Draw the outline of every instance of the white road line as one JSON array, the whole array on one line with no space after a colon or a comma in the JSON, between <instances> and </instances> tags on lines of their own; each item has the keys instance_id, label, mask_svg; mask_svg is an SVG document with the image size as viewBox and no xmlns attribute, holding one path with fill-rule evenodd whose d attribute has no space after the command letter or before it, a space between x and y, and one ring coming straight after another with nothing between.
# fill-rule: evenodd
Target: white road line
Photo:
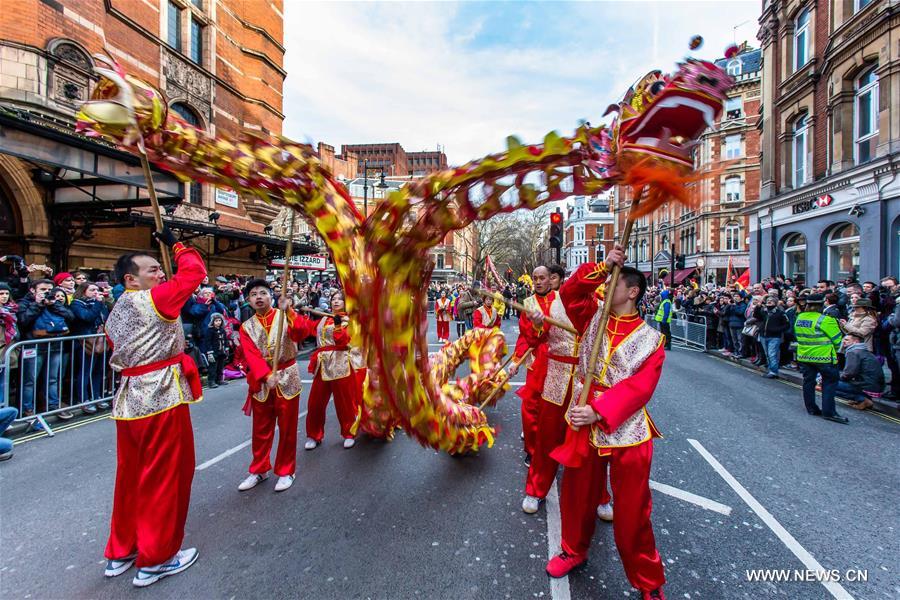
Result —
<instances>
[{"instance_id":1,"label":"white road line","mask_svg":"<svg viewBox=\"0 0 900 600\"><path fill-rule=\"evenodd\" d=\"M251 444L252 440L251 438L230 449L225 451L220 454L197 466L195 470L198 471L202 471L247 447ZM302 417L306 415L308 411L304 411L298 415Z\"/></svg>"},{"instance_id":2,"label":"white road line","mask_svg":"<svg viewBox=\"0 0 900 600\"><path fill-rule=\"evenodd\" d=\"M820 573L825 571L824 567L781 525L768 510L759 503L702 445L699 441L692 439L687 440L772 531L799 560L809 569ZM837 582L826 580L821 583L835 598L843 600L853 600L852 596Z\"/></svg>"},{"instance_id":3,"label":"white road line","mask_svg":"<svg viewBox=\"0 0 900 600\"><path fill-rule=\"evenodd\" d=\"M561 546L561 521L558 490L556 481L554 479L545 501L545 508L547 517L548 537L548 559L559 553ZM550 578L551 596L553 600L570 600L571 596L568 576L560 578Z\"/></svg>"},{"instance_id":4,"label":"white road line","mask_svg":"<svg viewBox=\"0 0 900 600\"><path fill-rule=\"evenodd\" d=\"M672 486L651 480L649 483L650 488L659 492L682 500L696 505L702 508L719 513L726 516L730 515L732 511L731 507L715 501Z\"/></svg>"}]
</instances>

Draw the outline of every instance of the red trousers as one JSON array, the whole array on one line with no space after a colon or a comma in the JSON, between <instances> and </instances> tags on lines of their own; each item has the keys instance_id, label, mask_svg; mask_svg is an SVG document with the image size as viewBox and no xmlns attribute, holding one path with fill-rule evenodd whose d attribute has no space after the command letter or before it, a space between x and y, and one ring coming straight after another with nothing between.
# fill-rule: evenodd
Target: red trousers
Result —
<instances>
[{"instance_id":1,"label":"red trousers","mask_svg":"<svg viewBox=\"0 0 900 600\"><path fill-rule=\"evenodd\" d=\"M548 493L555 477L559 466L557 462L550 457L550 453L565 440L567 424L565 417L568 404L568 392L563 406L558 406L541 398L537 400L537 416L534 426L533 449L531 461L526 480L526 495L544 499Z\"/></svg>"},{"instance_id":2,"label":"red trousers","mask_svg":"<svg viewBox=\"0 0 900 600\"><path fill-rule=\"evenodd\" d=\"M189 407L184 404L155 415L139 419L116 421L117 443L117 470L110 533L105 552L106 559L120 559L137 553L136 567L144 567L158 565L170 559L180 550L183 539L195 466L194 442Z\"/></svg>"},{"instance_id":3,"label":"red trousers","mask_svg":"<svg viewBox=\"0 0 900 600\"><path fill-rule=\"evenodd\" d=\"M306 424L307 437L321 442L324 437L324 429L328 400L333 394L335 403L335 409L340 424L341 436L346 439L354 437L353 429L362 400L362 383L365 376L365 370L354 371L350 376L328 381L323 380L320 372L315 375L309 397Z\"/></svg>"},{"instance_id":4,"label":"red trousers","mask_svg":"<svg viewBox=\"0 0 900 600\"><path fill-rule=\"evenodd\" d=\"M537 435L538 423L538 414L540 407L540 403L545 402L538 396L540 394L522 393L521 409L522 427L524 438L524 450L533 457L534 453L535 439Z\"/></svg>"},{"instance_id":5,"label":"red trousers","mask_svg":"<svg viewBox=\"0 0 900 600\"><path fill-rule=\"evenodd\" d=\"M248 471L252 474L264 474L273 468L270 459L271 450L274 441L276 424L279 431L279 438L276 453L274 474L280 477L294 474L296 470L297 436L300 398L285 399L277 390L271 390L265 402L260 402L251 398L252 406L252 461Z\"/></svg>"},{"instance_id":6,"label":"red trousers","mask_svg":"<svg viewBox=\"0 0 900 600\"><path fill-rule=\"evenodd\" d=\"M449 339L450 333L449 327L450 323L449 321L443 321L437 320L437 337L440 339Z\"/></svg>"},{"instance_id":7,"label":"red trousers","mask_svg":"<svg viewBox=\"0 0 900 600\"><path fill-rule=\"evenodd\" d=\"M560 497L562 528L562 549L571 555L586 556L588 552L597 521L596 510L605 493L606 463L610 464L612 493L615 498L613 527L615 541L628 579L635 588L650 592L666 583L662 563L656 547L651 522L652 501L649 480L653 449L651 440L639 445L613 449L611 457L601 458L593 451L582 467L576 469L566 468L563 473Z\"/></svg>"}]
</instances>

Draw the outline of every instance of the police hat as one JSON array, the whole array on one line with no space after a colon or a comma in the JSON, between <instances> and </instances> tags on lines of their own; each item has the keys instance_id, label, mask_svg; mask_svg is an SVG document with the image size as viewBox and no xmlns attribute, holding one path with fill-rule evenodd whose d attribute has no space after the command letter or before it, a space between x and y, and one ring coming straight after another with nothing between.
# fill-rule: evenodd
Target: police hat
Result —
<instances>
[{"instance_id":1,"label":"police hat","mask_svg":"<svg viewBox=\"0 0 900 600\"><path fill-rule=\"evenodd\" d=\"M814 293L807 296L803 298L806 304L824 304L825 298L823 294Z\"/></svg>"}]
</instances>

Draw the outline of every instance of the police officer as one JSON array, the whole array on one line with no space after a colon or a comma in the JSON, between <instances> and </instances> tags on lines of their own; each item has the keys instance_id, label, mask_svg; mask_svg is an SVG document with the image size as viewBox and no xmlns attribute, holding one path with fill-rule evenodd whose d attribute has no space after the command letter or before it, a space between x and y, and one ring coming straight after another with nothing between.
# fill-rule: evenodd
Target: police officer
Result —
<instances>
[{"instance_id":1,"label":"police officer","mask_svg":"<svg viewBox=\"0 0 900 600\"><path fill-rule=\"evenodd\" d=\"M655 317L655 321L659 324L659 330L665 337L665 350L671 350L671 331L670 326L672 315L672 303L670 290L663 290L660 296L661 302L659 303Z\"/></svg>"},{"instance_id":2,"label":"police officer","mask_svg":"<svg viewBox=\"0 0 900 600\"><path fill-rule=\"evenodd\" d=\"M798 345L797 358L803 377L803 397L806 410L810 415L821 416L828 420L844 424L848 424L848 418L836 414L834 397L839 379L839 371L837 365L837 350L841 347L842 335L838 322L832 317L822 314L824 294L811 294L805 298L805 306L802 312L797 315L794 330ZM817 373L822 375L822 405L821 410L815 403L816 379Z\"/></svg>"}]
</instances>

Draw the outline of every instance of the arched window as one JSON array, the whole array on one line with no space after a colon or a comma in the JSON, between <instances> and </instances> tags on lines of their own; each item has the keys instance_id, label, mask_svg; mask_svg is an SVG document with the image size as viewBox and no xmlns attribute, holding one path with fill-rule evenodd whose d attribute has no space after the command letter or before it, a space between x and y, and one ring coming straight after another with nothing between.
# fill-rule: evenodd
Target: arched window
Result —
<instances>
[{"instance_id":1,"label":"arched window","mask_svg":"<svg viewBox=\"0 0 900 600\"><path fill-rule=\"evenodd\" d=\"M725 242L725 251L736 251L741 250L741 240L740 242L741 225L735 221L731 221L726 224L724 228Z\"/></svg>"},{"instance_id":2,"label":"arched window","mask_svg":"<svg viewBox=\"0 0 900 600\"><path fill-rule=\"evenodd\" d=\"M797 233L787 237L783 243L784 267L784 273L786 277L792 278L795 282L800 283L805 282L806 268L806 255L807 245L805 235Z\"/></svg>"},{"instance_id":3,"label":"arched window","mask_svg":"<svg viewBox=\"0 0 900 600\"><path fill-rule=\"evenodd\" d=\"M635 255L635 245L633 241L630 241L628 245L627 252L627 258L631 260L636 262L637 261L637 257Z\"/></svg>"},{"instance_id":4,"label":"arched window","mask_svg":"<svg viewBox=\"0 0 900 600\"><path fill-rule=\"evenodd\" d=\"M201 129L203 126L199 116L195 110L186 104L181 102L171 104L170 109L186 122L194 127ZM189 184L188 195L188 200L190 204L197 205L202 205L202 188L201 184L195 182Z\"/></svg>"},{"instance_id":5,"label":"arched window","mask_svg":"<svg viewBox=\"0 0 900 600\"><path fill-rule=\"evenodd\" d=\"M726 68L727 73L733 77L740 76L742 69L742 64L740 59L736 58L728 62Z\"/></svg>"},{"instance_id":6,"label":"arched window","mask_svg":"<svg viewBox=\"0 0 900 600\"><path fill-rule=\"evenodd\" d=\"M809 179L808 159L810 154L809 147L810 139L807 114L805 114L795 120L793 127L792 149L793 171L793 187L797 188L807 183Z\"/></svg>"},{"instance_id":7,"label":"arched window","mask_svg":"<svg viewBox=\"0 0 900 600\"><path fill-rule=\"evenodd\" d=\"M647 240L641 240L640 244L639 261L643 262L648 260L648 244Z\"/></svg>"},{"instance_id":8,"label":"arched window","mask_svg":"<svg viewBox=\"0 0 900 600\"><path fill-rule=\"evenodd\" d=\"M876 73L877 65L874 65L855 81L855 87L854 120L855 160L858 165L870 161L874 156L874 151L878 140L879 126L878 120L879 106L879 81Z\"/></svg>"},{"instance_id":9,"label":"arched window","mask_svg":"<svg viewBox=\"0 0 900 600\"><path fill-rule=\"evenodd\" d=\"M852 223L843 223L834 227L827 237L827 274L829 279L836 281L856 278L858 272L860 252L860 243L859 231L856 225Z\"/></svg>"},{"instance_id":10,"label":"arched window","mask_svg":"<svg viewBox=\"0 0 900 600\"><path fill-rule=\"evenodd\" d=\"M798 70L809 62L809 43L810 33L809 29L810 19L810 14L808 9L804 9L797 17L795 22L794 41L794 71Z\"/></svg>"},{"instance_id":11,"label":"arched window","mask_svg":"<svg viewBox=\"0 0 900 600\"><path fill-rule=\"evenodd\" d=\"M725 179L725 203L737 203L742 201L742 182L740 176L733 176Z\"/></svg>"},{"instance_id":12,"label":"arched window","mask_svg":"<svg viewBox=\"0 0 900 600\"><path fill-rule=\"evenodd\" d=\"M664 251L668 251L669 249L669 239L667 235L664 235L661 240L661 244L663 252Z\"/></svg>"}]
</instances>

